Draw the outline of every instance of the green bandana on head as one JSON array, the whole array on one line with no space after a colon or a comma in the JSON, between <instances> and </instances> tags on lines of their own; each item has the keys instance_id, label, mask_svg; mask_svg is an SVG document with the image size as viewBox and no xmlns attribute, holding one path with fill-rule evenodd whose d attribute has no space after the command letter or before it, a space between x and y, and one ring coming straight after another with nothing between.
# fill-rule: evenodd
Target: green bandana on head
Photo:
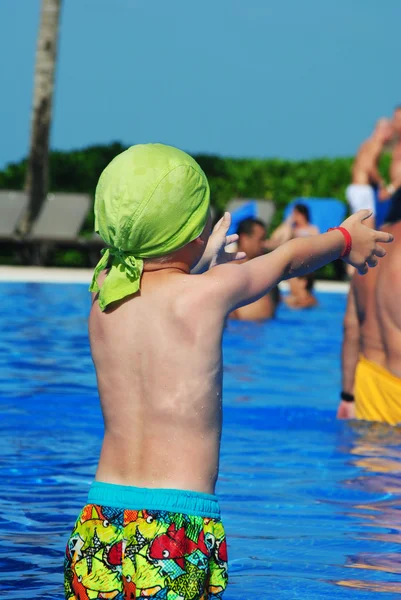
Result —
<instances>
[{"instance_id":1,"label":"green bandana on head","mask_svg":"<svg viewBox=\"0 0 401 600\"><path fill-rule=\"evenodd\" d=\"M194 159L176 148L159 144L134 145L113 159L101 175L96 189L95 204L95 228L108 247L102 251L102 257L95 269L90 291L99 292L98 301L102 312L109 304L139 291L144 259L158 258L176 251L197 238L204 230L208 217L210 193L206 176ZM112 264L100 290L97 281L99 273L107 267L111 255Z\"/></svg>"}]
</instances>

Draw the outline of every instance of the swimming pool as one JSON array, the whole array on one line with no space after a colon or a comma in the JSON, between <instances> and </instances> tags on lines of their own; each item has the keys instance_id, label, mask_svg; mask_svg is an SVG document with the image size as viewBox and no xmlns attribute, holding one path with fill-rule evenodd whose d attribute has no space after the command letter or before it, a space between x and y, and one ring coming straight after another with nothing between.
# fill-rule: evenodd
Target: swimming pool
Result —
<instances>
[{"instance_id":1,"label":"swimming pool","mask_svg":"<svg viewBox=\"0 0 401 600\"><path fill-rule=\"evenodd\" d=\"M294 312L281 306L277 320L264 324L229 323L224 339L225 380L224 389L224 429L220 477L218 487L229 543L230 584L226 596L227 600L363 599L372 599L379 591L384 598L398 598L401 591L401 560L398 547L401 541L401 432L397 429L379 425L339 423L333 419L339 388L339 354L344 294L319 294L320 307L314 311ZM7 599L62 599L62 565L65 542L94 475L102 433L102 426L86 332L89 298L85 284L0 283L2 301L0 350L1 466L0 491L0 588Z\"/></svg>"}]
</instances>

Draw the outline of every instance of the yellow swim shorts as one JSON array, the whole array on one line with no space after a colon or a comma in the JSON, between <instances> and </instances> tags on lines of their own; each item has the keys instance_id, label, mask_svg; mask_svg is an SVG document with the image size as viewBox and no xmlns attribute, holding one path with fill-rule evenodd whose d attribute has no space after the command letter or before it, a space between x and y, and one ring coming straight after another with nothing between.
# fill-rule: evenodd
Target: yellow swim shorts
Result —
<instances>
[{"instance_id":1,"label":"yellow swim shorts","mask_svg":"<svg viewBox=\"0 0 401 600\"><path fill-rule=\"evenodd\" d=\"M401 379L397 377L381 366L361 356L357 367L355 379L355 392L356 414L358 419L382 422L394 425L401 423Z\"/></svg>"}]
</instances>

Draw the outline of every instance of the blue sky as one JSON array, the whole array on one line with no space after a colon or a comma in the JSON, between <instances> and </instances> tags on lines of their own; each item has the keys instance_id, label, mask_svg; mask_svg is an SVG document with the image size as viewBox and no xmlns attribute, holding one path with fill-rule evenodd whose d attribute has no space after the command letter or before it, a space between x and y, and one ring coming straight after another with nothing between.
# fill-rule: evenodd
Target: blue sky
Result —
<instances>
[{"instance_id":1,"label":"blue sky","mask_svg":"<svg viewBox=\"0 0 401 600\"><path fill-rule=\"evenodd\" d=\"M320 156L345 156L353 154L361 140L369 134L376 119L392 112L393 106L401 102L401 1L394 0L171 0L63 0L51 146L58 149L70 149L117 140L127 144L150 141L169 143L193 153L214 153L226 156L305 158ZM1 106L0 167L24 157L28 151L34 60L40 8L40 0L0 0L0 58L2 85Z\"/></svg>"}]
</instances>

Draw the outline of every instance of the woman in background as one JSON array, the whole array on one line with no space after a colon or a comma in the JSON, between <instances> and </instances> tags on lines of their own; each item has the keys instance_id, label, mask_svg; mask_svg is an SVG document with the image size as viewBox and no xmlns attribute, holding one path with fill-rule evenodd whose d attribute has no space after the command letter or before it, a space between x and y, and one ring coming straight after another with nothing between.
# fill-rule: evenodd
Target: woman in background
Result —
<instances>
[{"instance_id":1,"label":"woman in background","mask_svg":"<svg viewBox=\"0 0 401 600\"><path fill-rule=\"evenodd\" d=\"M295 205L292 212L289 216L273 233L269 240L265 240L265 248L269 250L273 250L282 244L294 238L316 235L320 233L318 227L310 223L310 212L306 205L300 203ZM290 294L284 298L285 303L292 308L307 308L315 306L319 303L313 294L314 277L313 273L306 276L301 278L295 278L290 281Z\"/></svg>"},{"instance_id":2,"label":"woman in background","mask_svg":"<svg viewBox=\"0 0 401 600\"><path fill-rule=\"evenodd\" d=\"M273 233L269 239L265 241L265 248L269 250L273 250L282 244L294 238L320 234L318 227L310 223L310 213L308 207L305 205L300 203L295 205L292 212L289 216Z\"/></svg>"}]
</instances>

